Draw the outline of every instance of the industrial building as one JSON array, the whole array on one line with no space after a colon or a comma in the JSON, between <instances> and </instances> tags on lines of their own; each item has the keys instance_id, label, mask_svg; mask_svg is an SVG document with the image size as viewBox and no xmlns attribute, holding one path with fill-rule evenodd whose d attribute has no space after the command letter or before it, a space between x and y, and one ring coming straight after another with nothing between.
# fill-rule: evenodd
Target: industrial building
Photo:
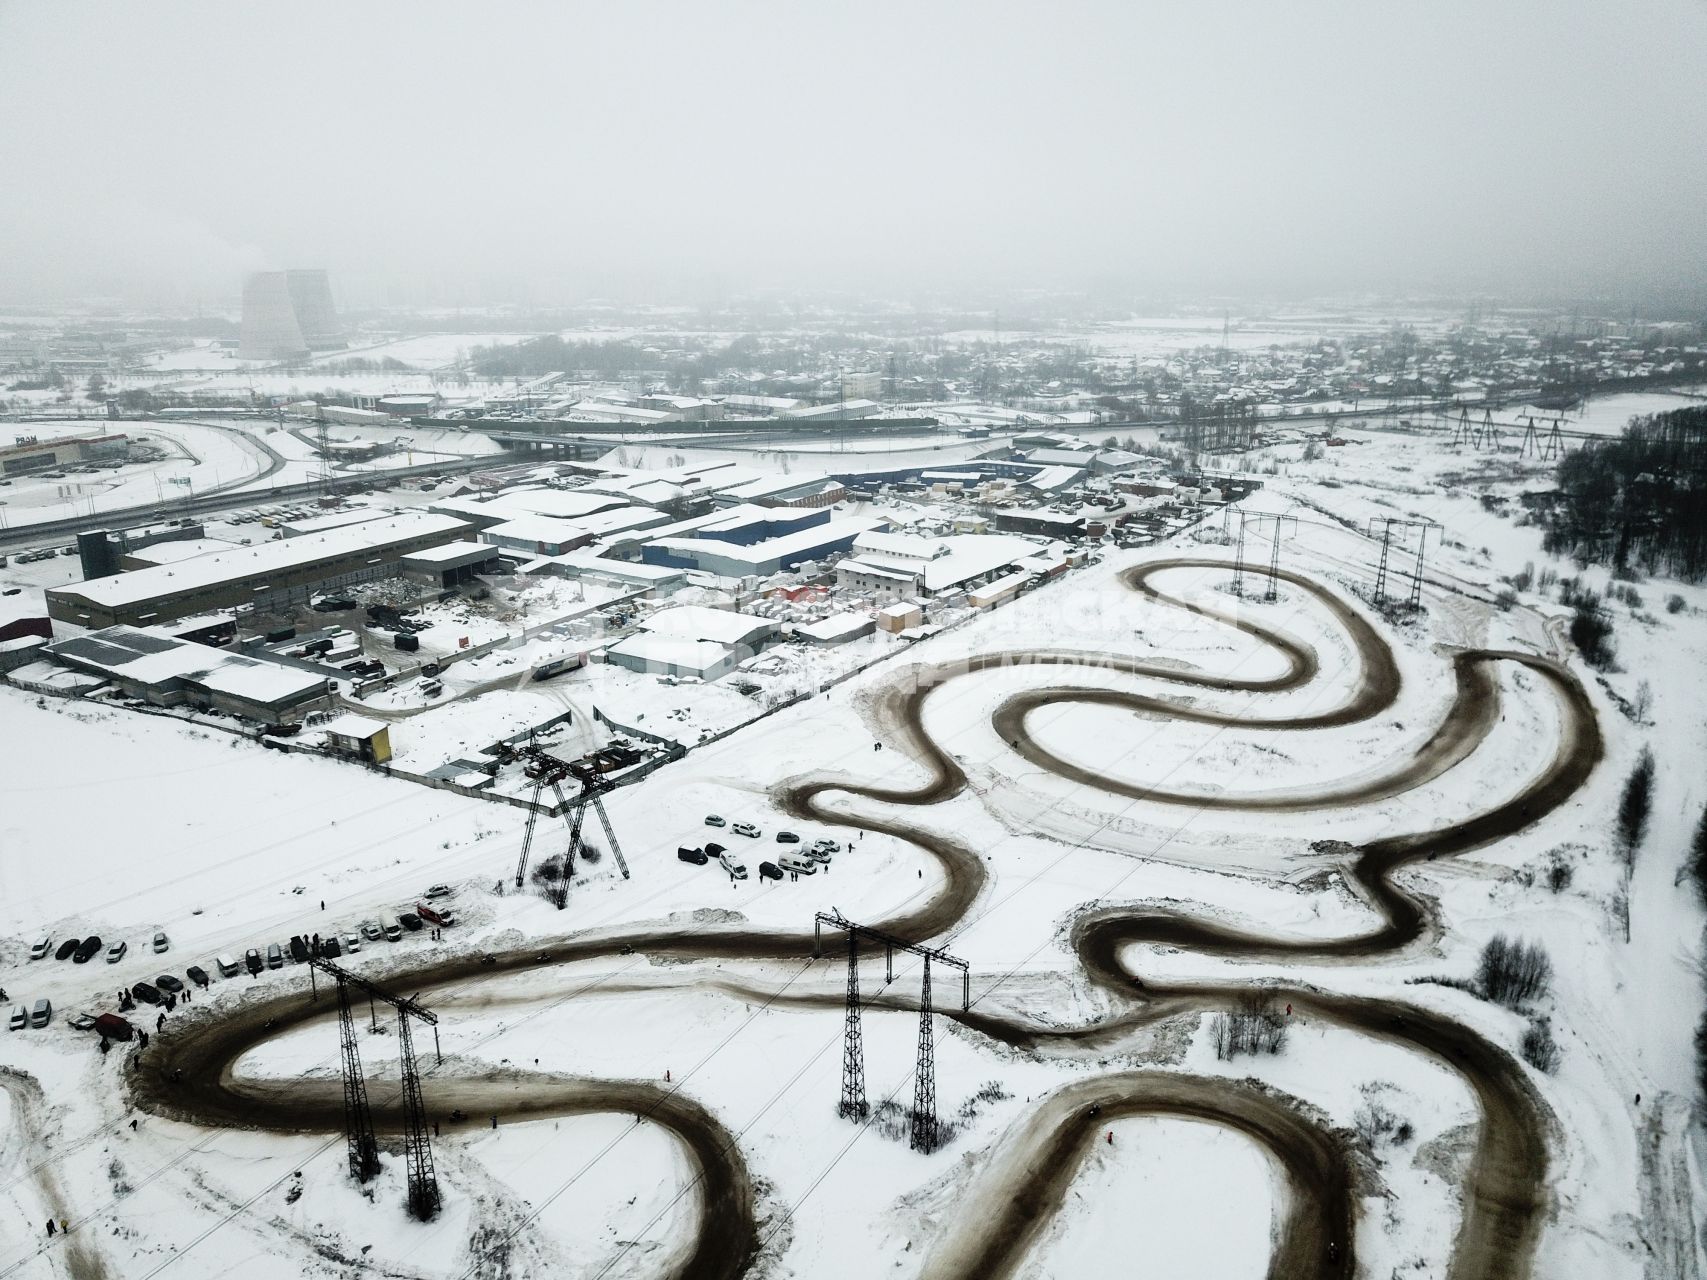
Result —
<instances>
[{"instance_id":1,"label":"industrial building","mask_svg":"<svg viewBox=\"0 0 1707 1280\"><path fill-rule=\"evenodd\" d=\"M779 636L781 628L775 621L752 615L697 606L683 606L659 611L640 623L642 633L618 642L607 650L608 662L638 672L711 680L724 676Z\"/></svg>"},{"instance_id":2,"label":"industrial building","mask_svg":"<svg viewBox=\"0 0 1707 1280\"><path fill-rule=\"evenodd\" d=\"M967 534L932 538L874 531L860 534L853 543L853 554L837 564L837 586L877 597L893 599L935 595L977 587L1027 562L1049 563L1059 559L1057 547L1014 536Z\"/></svg>"},{"instance_id":3,"label":"industrial building","mask_svg":"<svg viewBox=\"0 0 1707 1280\"><path fill-rule=\"evenodd\" d=\"M229 713L270 724L298 718L309 709L329 703L328 679L303 669L177 639L160 629L115 626L48 645L46 651L58 664L106 679L127 694L162 707L186 705Z\"/></svg>"},{"instance_id":4,"label":"industrial building","mask_svg":"<svg viewBox=\"0 0 1707 1280\"><path fill-rule=\"evenodd\" d=\"M642 560L649 564L673 565L731 578L764 577L849 550L860 535L889 523L885 516L832 517L829 509L765 508L750 507L731 514L731 520L705 524L680 536L657 538L642 548Z\"/></svg>"},{"instance_id":5,"label":"industrial building","mask_svg":"<svg viewBox=\"0 0 1707 1280\"><path fill-rule=\"evenodd\" d=\"M470 531L466 522L442 515L410 513L339 529L215 553L151 568L92 579L46 591L49 616L93 629L121 624L144 626L215 609L252 606L262 610L299 602L318 587L342 585L386 576L406 554L460 539Z\"/></svg>"},{"instance_id":6,"label":"industrial building","mask_svg":"<svg viewBox=\"0 0 1707 1280\"><path fill-rule=\"evenodd\" d=\"M12 445L0 447L0 474L11 476L97 462L122 462L128 457L129 440L122 434L40 440L32 435L18 436Z\"/></svg>"},{"instance_id":7,"label":"industrial building","mask_svg":"<svg viewBox=\"0 0 1707 1280\"><path fill-rule=\"evenodd\" d=\"M317 268L253 274L245 281L239 351L240 359L279 361L304 359L313 351L336 350L348 345L336 315L326 271Z\"/></svg>"},{"instance_id":8,"label":"industrial building","mask_svg":"<svg viewBox=\"0 0 1707 1280\"><path fill-rule=\"evenodd\" d=\"M485 543L469 541L458 541L425 548L402 557L398 565L403 577L442 590L451 589L471 581L478 575L501 572L502 562L498 549Z\"/></svg>"}]
</instances>

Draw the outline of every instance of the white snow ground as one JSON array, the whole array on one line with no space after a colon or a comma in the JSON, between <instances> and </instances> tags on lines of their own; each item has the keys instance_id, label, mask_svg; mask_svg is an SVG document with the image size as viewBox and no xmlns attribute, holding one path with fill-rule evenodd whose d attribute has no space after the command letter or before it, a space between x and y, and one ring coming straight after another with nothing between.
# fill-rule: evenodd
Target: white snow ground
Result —
<instances>
[{"instance_id":1,"label":"white snow ground","mask_svg":"<svg viewBox=\"0 0 1707 1280\"><path fill-rule=\"evenodd\" d=\"M420 934L369 947L354 963L379 971L431 950L735 911L758 927L803 928L820 908L874 920L914 905L939 884L936 866L903 841L868 835L824 877L740 885L674 858L677 843L704 843L707 811L760 824L761 841L723 836L749 863L776 850L768 788L791 775L843 772L865 784L907 785L922 775L898 750L872 751L868 696L900 670L893 661L675 763L609 801L635 876L624 883L603 863L560 914L539 898L490 892L515 864L522 813L163 720L0 693L0 979L14 1000L54 999L52 1027L5 1034L5 1064L42 1082L39 1108L9 1088L0 1121L0 1219L26 1225L46 1217L50 1173L74 1230L114 1276L470 1275L495 1231L513 1235L518 1274L652 1275L692 1230L692 1197L676 1199L682 1159L659 1133L619 1115L447 1133L436 1146L448 1209L428 1228L405 1218L395 1159L370 1203L348 1186L341 1140L201 1131L148 1118L131 1134L112 1059L103 1061L64 1018L123 983L229 951L398 909L434 880L454 882L465 923L442 945ZM1326 1027L1297 1026L1279 1058L1218 1063L1201 1026L1153 1035L1108 1058L1014 1054L940 1025L937 1074L945 1114L992 1080L1008 1095L986 1105L932 1158L836 1120L841 1011L790 1006L788 993L840 991L838 965L663 965L628 957L430 993L450 1062L660 1080L666 1070L740 1137L779 1274L910 1276L1031 1098L1117 1063L1262 1079L1349 1127L1372 1098L1412 1124L1406 1141L1380 1145L1357 1239L1364 1274L1441 1274L1459 1206L1453 1176L1476 1105L1457 1077L1392 1045ZM1484 940L1503 931L1545 944L1557 971L1549 1007L1564 1056L1555 1076L1529 1075L1554 1116L1554 1214L1542 1235L1536 1275L1646 1276L1647 1247L1695 1225L1643 1218L1669 1191L1644 1174L1638 1135L1657 1120L1681 1125L1691 1084L1702 914L1674 873L1703 801L1704 665L1706 590L1651 582L1642 611L1617 607L1621 670L1605 679L1620 697L1654 684L1651 724L1633 725L1586 671L1607 740L1607 761L1572 801L1515 838L1406 878L1441 901L1444 936L1385 961L1354 965L1246 963L1140 947L1132 962L1163 977L1306 979L1340 992L1392 994L1446 1013L1515 1051L1521 1020L1460 990L1411 978L1468 977ZM1308 842L1416 830L1489 805L1531 776L1551 742L1555 713L1536 682L1502 672L1504 723L1472 758L1429 788L1344 813L1265 815L1129 802L1036 773L989 731L989 710L1011 688L1085 682L1170 694L1164 681L1027 668L953 679L927 702L926 726L967 768L970 792L901 820L958 836L986 854L991 883L952 945L973 964L975 996L1050 1024L1073 1025L1101 1015L1059 933L1070 913L1090 900L1164 902L1268 932L1330 937L1368 928L1370 914ZM1446 543L1430 550L1427 621L1388 634L1409 685L1399 707L1370 725L1316 734L1223 732L1057 707L1036 726L1047 743L1137 779L1240 791L1338 782L1400 759L1443 708L1451 680L1443 646L1471 644L1549 652L1557 603L1530 589L1510 613L1483 604L1500 575L1549 564L1535 531L1483 509L1477 491L1515 492L1537 465L1480 480L1478 460L1413 438L1369 432L1372 443L1305 464L1292 449L1253 505L1299 513L1284 561L1348 592L1367 588L1372 543L1323 517L1426 512L1445 525ZM1062 1213L1023 1264L1028 1277L1126 1271L1138 1255L1159 1275L1260 1276L1280 1186L1261 1154L1214 1127L1131 1120L1079 1172ZM1114 573L1140 559L1225 548L1184 546L1120 554L905 654L906 664L1032 644L1119 650L1247 676L1272 670L1273 656L1241 637L1118 592ZM1625 886L1607 836L1620 785L1643 741L1660 757L1654 827L1628 882L1629 938L1612 905ZM915 1016L872 1009L865 1020L871 1096L910 1100ZM267 1045L241 1068L262 1077L336 1069L336 1037L324 1021ZM25 960L36 934L130 940L120 965ZM1347 674L1328 660L1320 685L1270 699L1201 695L1215 705L1278 715L1333 702ZM0 1275L51 1275L66 1264L35 1227L0 1235ZM1322 611L1286 592L1251 615L1338 654ZM1573 862L1574 882L1559 894L1521 880L1556 851ZM1217 571L1180 570L1161 585L1216 591ZM245 976L207 993L215 1009L253 985ZM910 999L918 970L898 962L897 992ZM164 958L142 945L156 927L173 937ZM843 798L845 812L881 813L885 805ZM1687 607L1667 615L1658 598L1675 590ZM1703 1200L1689 1167L1681 1203Z\"/></svg>"}]
</instances>

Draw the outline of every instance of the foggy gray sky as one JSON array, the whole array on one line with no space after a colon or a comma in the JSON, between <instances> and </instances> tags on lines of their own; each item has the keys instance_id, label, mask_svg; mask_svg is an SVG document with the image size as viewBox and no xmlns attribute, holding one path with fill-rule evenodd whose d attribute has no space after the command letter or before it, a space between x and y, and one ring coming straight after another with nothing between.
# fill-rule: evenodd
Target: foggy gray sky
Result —
<instances>
[{"instance_id":1,"label":"foggy gray sky","mask_svg":"<svg viewBox=\"0 0 1707 1280\"><path fill-rule=\"evenodd\" d=\"M1689 0L1429 3L1051 3L311 4L0 3L0 302L95 296L216 305L234 300L248 269L325 265L345 303L549 303L650 288L704 296L762 287L906 292L958 286L1322 292L1355 289L1701 290L1707 279L1707 7Z\"/></svg>"}]
</instances>

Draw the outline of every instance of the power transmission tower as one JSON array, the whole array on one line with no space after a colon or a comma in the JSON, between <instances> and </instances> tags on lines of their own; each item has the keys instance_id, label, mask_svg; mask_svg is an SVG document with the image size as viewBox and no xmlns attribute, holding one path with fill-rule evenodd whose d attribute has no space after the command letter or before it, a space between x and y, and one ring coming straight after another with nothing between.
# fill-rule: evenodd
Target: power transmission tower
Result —
<instances>
[{"instance_id":1,"label":"power transmission tower","mask_svg":"<svg viewBox=\"0 0 1707 1280\"><path fill-rule=\"evenodd\" d=\"M321 496L331 493L332 483L329 430L330 425L322 410L316 422L317 448L319 453L318 491Z\"/></svg>"},{"instance_id":2,"label":"power transmission tower","mask_svg":"<svg viewBox=\"0 0 1707 1280\"><path fill-rule=\"evenodd\" d=\"M1285 524L1289 521L1296 527L1296 517L1275 513L1247 513L1240 510L1233 583L1233 593L1242 597L1246 559L1245 554L1245 535L1247 522L1259 527L1266 521L1274 521L1273 544L1271 548L1268 581L1263 598L1271 602L1276 599L1281 538Z\"/></svg>"},{"instance_id":3,"label":"power transmission tower","mask_svg":"<svg viewBox=\"0 0 1707 1280\"><path fill-rule=\"evenodd\" d=\"M1391 523L1387 523L1383 529L1381 546L1374 592L1374 599L1377 604L1384 603L1391 534Z\"/></svg>"},{"instance_id":4,"label":"power transmission tower","mask_svg":"<svg viewBox=\"0 0 1707 1280\"><path fill-rule=\"evenodd\" d=\"M1525 429L1520 448L1520 457L1539 456L1540 452L1540 443L1533 416L1524 415Z\"/></svg>"},{"instance_id":5,"label":"power transmission tower","mask_svg":"<svg viewBox=\"0 0 1707 1280\"><path fill-rule=\"evenodd\" d=\"M921 1016L919 1050L911 1131L911 1147L929 1153L937 1148L939 1136L935 1099L934 1043L931 1033L932 1006L930 964L933 960L959 969L962 975L962 1010L969 1008L969 966L964 960L939 949L912 942L869 926L859 925L834 912L815 914L814 959L822 955L822 930L825 925L848 931L850 948L849 1011L844 1052L843 1100L839 1109L847 1107L850 1100L848 1070L852 1055L858 1054L859 1089L857 1101L862 1108L865 1104L863 1080L863 1038L858 1019L855 937L860 935L885 945L889 980L893 980L892 959L895 950L919 954L925 961L920 1000Z\"/></svg>"},{"instance_id":6,"label":"power transmission tower","mask_svg":"<svg viewBox=\"0 0 1707 1280\"><path fill-rule=\"evenodd\" d=\"M405 1117L405 1141L409 1207L412 1214L421 1221L430 1221L440 1208L440 1195L427 1127L427 1121L410 1028L410 1011L400 1007L398 1013L398 1031Z\"/></svg>"},{"instance_id":7,"label":"power transmission tower","mask_svg":"<svg viewBox=\"0 0 1707 1280\"><path fill-rule=\"evenodd\" d=\"M398 996L315 953L308 958L312 983L315 972L324 972L336 981L340 1006L340 1029L344 1042L346 1110L346 1127L350 1134L352 1173L362 1180L360 1171L368 1166L361 1156L371 1150L374 1170L378 1164L364 1084L358 1102L359 1119L352 1122L349 1072L354 1068L356 1082L362 1083L349 1004L349 987L358 988L373 1001L382 1001L396 1009L399 1021L399 1048L405 1122L405 1138L408 1176L408 1204L412 1214L424 1221L435 1215L441 1203L427 1129L427 1122L409 1020L413 1016L434 1027L435 1055L442 1062L438 1044L437 1017L412 998ZM311 986L313 998L317 999L317 986ZM361 1139L365 1125L365 1146Z\"/></svg>"},{"instance_id":8,"label":"power transmission tower","mask_svg":"<svg viewBox=\"0 0 1707 1280\"><path fill-rule=\"evenodd\" d=\"M930 957L927 953L924 962L920 1001L920 1025L910 1146L915 1150L929 1155L937 1149L938 1131L936 1104L934 1049L931 1021L931 995Z\"/></svg>"},{"instance_id":9,"label":"power transmission tower","mask_svg":"<svg viewBox=\"0 0 1707 1280\"><path fill-rule=\"evenodd\" d=\"M596 813L623 878L630 879L630 871L601 798L611 788L608 782L592 769L563 762L532 744L521 752L527 761L526 770L535 782L515 877L515 888L523 888L544 791L549 786L558 802L554 812L562 815L570 828L563 879L553 890L551 899L560 910L566 906L568 886L573 877L575 856L581 849L584 820L589 807ZM571 775L581 782L582 790L573 800L565 797L560 784Z\"/></svg>"},{"instance_id":10,"label":"power transmission tower","mask_svg":"<svg viewBox=\"0 0 1707 1280\"><path fill-rule=\"evenodd\" d=\"M1551 460L1557 457L1562 457L1565 452L1565 443L1561 429L1562 419L1553 419L1550 430L1547 434L1542 446L1541 457L1545 460Z\"/></svg>"},{"instance_id":11,"label":"power transmission tower","mask_svg":"<svg viewBox=\"0 0 1707 1280\"><path fill-rule=\"evenodd\" d=\"M1407 600L1407 608L1415 610L1420 608L1424 561L1427 539L1431 530L1438 536L1440 525L1429 519L1416 520L1393 517L1373 517L1370 523L1370 536L1373 536L1373 524L1382 523L1383 529L1373 598L1376 604L1385 603L1391 543L1394 527L1419 529L1419 537Z\"/></svg>"},{"instance_id":12,"label":"power transmission tower","mask_svg":"<svg viewBox=\"0 0 1707 1280\"><path fill-rule=\"evenodd\" d=\"M840 1116L862 1122L869 1114L864 1075L863 1044L858 979L858 934L850 929L847 934L848 948L847 998L842 1087L842 1097L838 1110Z\"/></svg>"},{"instance_id":13,"label":"power transmission tower","mask_svg":"<svg viewBox=\"0 0 1707 1280\"><path fill-rule=\"evenodd\" d=\"M377 1173L379 1166L377 1148L347 986L343 980L336 983L339 1008L345 1122L350 1173L355 1182L366 1183Z\"/></svg>"}]
</instances>

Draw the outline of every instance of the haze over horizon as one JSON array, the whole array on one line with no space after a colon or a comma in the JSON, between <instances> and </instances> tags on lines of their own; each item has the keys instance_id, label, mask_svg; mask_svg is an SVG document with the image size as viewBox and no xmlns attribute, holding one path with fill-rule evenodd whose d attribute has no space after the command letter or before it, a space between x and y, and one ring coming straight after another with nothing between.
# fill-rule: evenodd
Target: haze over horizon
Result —
<instances>
[{"instance_id":1,"label":"haze over horizon","mask_svg":"<svg viewBox=\"0 0 1707 1280\"><path fill-rule=\"evenodd\" d=\"M1079 4L516 6L0 6L0 172L12 197L0 206L0 302L36 304L96 296L165 305L232 305L247 271L290 266L327 267L345 305L554 305L596 295L707 300L762 289L888 292L1043 288L1313 294L1354 291L1707 296L1707 93L1707 7L1673 0L1637 8L1568 2L1390 8L1342 3L1281 6L1244 1L1214 6Z\"/></svg>"}]
</instances>

